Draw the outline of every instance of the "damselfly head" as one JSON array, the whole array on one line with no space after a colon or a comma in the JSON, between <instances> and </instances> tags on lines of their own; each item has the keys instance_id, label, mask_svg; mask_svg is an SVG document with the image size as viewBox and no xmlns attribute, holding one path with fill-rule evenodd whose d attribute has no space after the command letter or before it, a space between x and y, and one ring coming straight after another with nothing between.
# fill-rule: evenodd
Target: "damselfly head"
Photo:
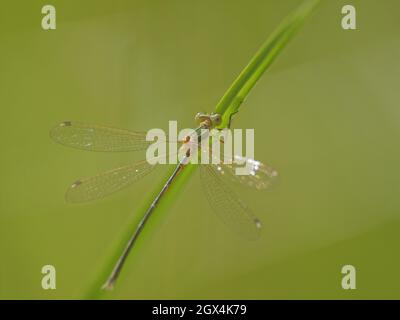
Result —
<instances>
[{"instance_id":1,"label":"damselfly head","mask_svg":"<svg viewBox=\"0 0 400 320\"><path fill-rule=\"evenodd\" d=\"M221 124L222 119L220 114L214 113L209 114L205 113L197 113L195 117L195 119L199 124L204 125L208 128L210 129Z\"/></svg>"}]
</instances>

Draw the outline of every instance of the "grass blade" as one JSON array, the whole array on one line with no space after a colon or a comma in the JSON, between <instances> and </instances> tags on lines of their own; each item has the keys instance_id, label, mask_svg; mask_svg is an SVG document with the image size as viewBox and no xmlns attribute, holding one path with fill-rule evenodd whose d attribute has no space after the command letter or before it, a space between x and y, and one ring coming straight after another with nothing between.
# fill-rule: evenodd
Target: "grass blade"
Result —
<instances>
[{"instance_id":1,"label":"grass blade","mask_svg":"<svg viewBox=\"0 0 400 320\"><path fill-rule=\"evenodd\" d=\"M240 106L250 91L263 74L272 63L294 34L300 27L305 19L314 11L320 0L307 0L286 18L280 25L267 39L258 51L239 75L228 90L223 96L217 105L215 112L221 114L223 120L219 128L223 128L228 125L232 115L238 112Z\"/></svg>"}]
</instances>

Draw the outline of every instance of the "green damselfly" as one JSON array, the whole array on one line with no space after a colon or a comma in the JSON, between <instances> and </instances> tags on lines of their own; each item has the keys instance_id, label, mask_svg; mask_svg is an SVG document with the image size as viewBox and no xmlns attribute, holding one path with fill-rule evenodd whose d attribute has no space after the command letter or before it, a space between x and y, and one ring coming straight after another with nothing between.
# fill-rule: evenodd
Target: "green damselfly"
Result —
<instances>
[{"instance_id":1,"label":"green damselfly","mask_svg":"<svg viewBox=\"0 0 400 320\"><path fill-rule=\"evenodd\" d=\"M221 220L235 232L249 239L257 239L261 229L261 222L251 211L235 194L221 177L227 176L236 181L258 189L265 189L271 187L277 179L278 175L277 171L271 167L255 160L242 158L240 162L250 166L250 174L245 176L235 175L236 163L226 164L222 162L204 165L200 165L200 173L203 189L210 205ZM116 152L145 150L152 142L146 141L146 133L119 129L106 126L71 121L61 123L50 131L50 136L57 142L70 147L92 151L107 151ZM66 193L66 202L78 203L102 198L126 187L153 171L155 166L145 160L101 173L92 177L78 180L72 184ZM103 288L112 289L128 255L148 219L164 194L180 172L184 169L192 155L186 150L186 155L180 160L174 170L149 207L122 252ZM200 124L192 136L188 136L182 141L182 145L201 140L201 132L205 129L209 130L217 126L222 118L216 114L198 114L196 118Z\"/></svg>"}]
</instances>

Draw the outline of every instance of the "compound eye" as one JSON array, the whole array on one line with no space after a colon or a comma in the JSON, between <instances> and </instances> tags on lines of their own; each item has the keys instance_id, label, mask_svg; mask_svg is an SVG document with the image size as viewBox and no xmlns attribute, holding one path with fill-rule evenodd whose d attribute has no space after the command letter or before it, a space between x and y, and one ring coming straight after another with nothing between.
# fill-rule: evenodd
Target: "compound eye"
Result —
<instances>
[{"instance_id":1,"label":"compound eye","mask_svg":"<svg viewBox=\"0 0 400 320\"><path fill-rule=\"evenodd\" d=\"M216 115L214 119L215 123L216 125L217 123L217 125L221 123L221 116L220 115Z\"/></svg>"}]
</instances>

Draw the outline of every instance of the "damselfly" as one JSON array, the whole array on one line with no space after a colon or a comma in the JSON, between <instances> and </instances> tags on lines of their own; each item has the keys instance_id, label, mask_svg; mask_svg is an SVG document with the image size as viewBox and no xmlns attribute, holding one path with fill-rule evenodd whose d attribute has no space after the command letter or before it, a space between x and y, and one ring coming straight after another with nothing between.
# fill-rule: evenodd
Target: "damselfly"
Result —
<instances>
[{"instance_id":1,"label":"damselfly","mask_svg":"<svg viewBox=\"0 0 400 320\"><path fill-rule=\"evenodd\" d=\"M256 239L259 235L261 227L261 222L251 211L233 192L221 177L228 176L233 180L258 189L266 189L273 185L279 175L275 169L256 160L239 157L241 162L250 167L250 175L235 175L236 163L225 164L221 162L207 165L200 165L200 173L203 189L210 205L220 219L235 232L249 239ZM146 149L152 142L146 141L146 133L136 132L99 125L68 121L60 124L51 130L50 136L57 142L70 147L93 151L137 151ZM89 201L104 197L132 184L153 171L155 166L145 160L104 172L89 178L80 179L72 184L66 193L66 200L73 203ZM172 173L144 215L126 246L103 288L112 289L117 278L129 253L145 224L164 194L180 172L184 169L192 155L187 151L185 156L181 159ZM221 118L219 114L198 114L196 118L200 124L193 136L188 136L181 142L183 145L201 139L201 133L205 128L209 130L220 124Z\"/></svg>"}]
</instances>

